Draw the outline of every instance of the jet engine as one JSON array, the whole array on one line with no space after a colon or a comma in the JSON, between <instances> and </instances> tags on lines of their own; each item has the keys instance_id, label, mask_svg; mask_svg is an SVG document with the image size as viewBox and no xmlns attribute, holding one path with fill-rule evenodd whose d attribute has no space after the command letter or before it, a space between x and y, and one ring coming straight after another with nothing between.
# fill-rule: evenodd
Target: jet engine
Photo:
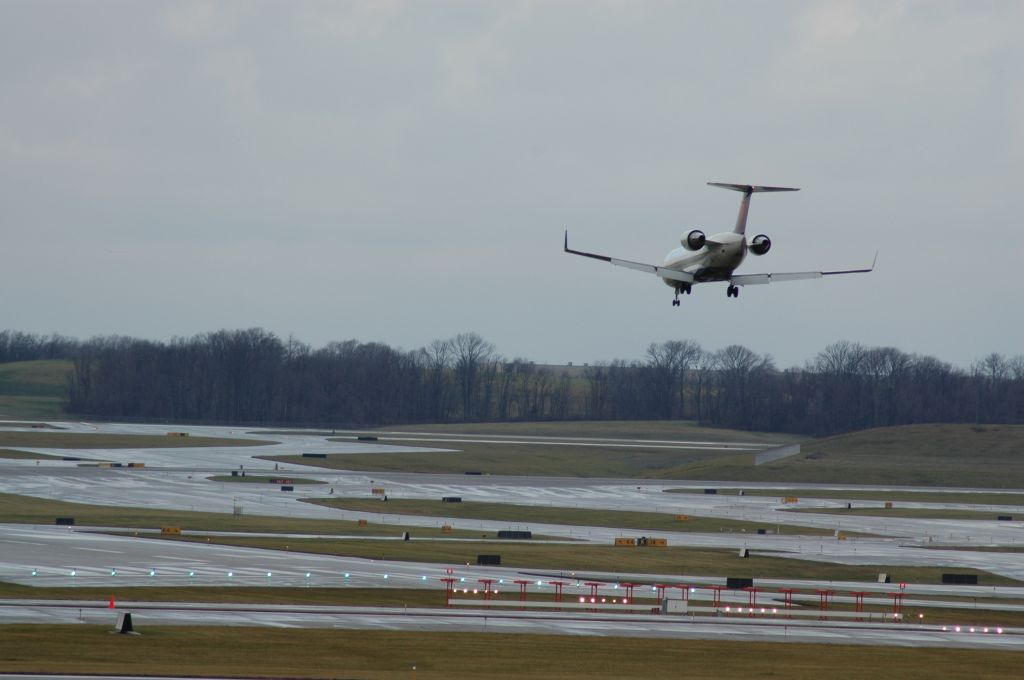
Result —
<instances>
[{"instance_id":1,"label":"jet engine","mask_svg":"<svg viewBox=\"0 0 1024 680\"><path fill-rule=\"evenodd\" d=\"M699 230L691 230L681 241L681 243L686 250L695 251L700 250L705 245L706 239L705 234Z\"/></svg>"},{"instance_id":2,"label":"jet engine","mask_svg":"<svg viewBox=\"0 0 1024 680\"><path fill-rule=\"evenodd\" d=\"M771 242L768 236L761 234L753 238L749 245L749 251L755 255L764 255L771 249Z\"/></svg>"}]
</instances>

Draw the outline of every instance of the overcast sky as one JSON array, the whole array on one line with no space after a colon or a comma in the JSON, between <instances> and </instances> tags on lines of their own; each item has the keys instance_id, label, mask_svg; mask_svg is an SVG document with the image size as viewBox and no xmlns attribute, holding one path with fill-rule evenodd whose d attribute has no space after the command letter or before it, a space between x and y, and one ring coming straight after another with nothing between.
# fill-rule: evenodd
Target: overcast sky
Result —
<instances>
[{"instance_id":1,"label":"overcast sky","mask_svg":"<svg viewBox=\"0 0 1024 680\"><path fill-rule=\"evenodd\" d=\"M649 342L691 338L710 351L736 342L774 357L781 368L801 364L836 339L896 347L964 366L990 352L1024 354L1021 271L1024 253L1020 195L1024 185L1024 2L252 2L20 2L0 1L0 328L81 337L116 334L163 340L224 328L260 327L319 346L339 339L379 340L408 350L465 331L478 331L504 355L555 363L641 358ZM747 234L769 234L773 251L741 265L744 273L865 267L880 250L876 273L744 288L738 300L726 298L724 283L699 286L674 309L671 290L656 277L561 253L564 228L575 248L658 264L692 227L710 233L731 229L741 195L705 186L708 181L796 186L799 193L754 196Z\"/></svg>"}]
</instances>

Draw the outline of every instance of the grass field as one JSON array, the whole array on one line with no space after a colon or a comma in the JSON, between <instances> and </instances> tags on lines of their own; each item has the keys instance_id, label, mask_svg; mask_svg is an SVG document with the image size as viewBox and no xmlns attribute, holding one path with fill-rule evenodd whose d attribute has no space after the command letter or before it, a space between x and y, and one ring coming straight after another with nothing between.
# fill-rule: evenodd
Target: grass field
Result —
<instances>
[{"instance_id":1,"label":"grass field","mask_svg":"<svg viewBox=\"0 0 1024 680\"><path fill-rule=\"evenodd\" d=\"M1024 426L917 425L864 431L825 439L803 441L801 455L760 466L753 466L753 453L659 449L538 445L519 442L496 443L450 442L434 444L458 452L388 453L333 455L315 464L338 469L456 474L469 471L490 474L542 476L730 480L750 482L901 485L991 488L1024 488ZM492 424L457 427L462 433L578 435L648 437L685 436L685 425L666 432L673 424L656 421L635 423L584 423ZM742 441L740 432L717 431L719 440ZM419 426L422 431L457 431L455 426ZM294 464L307 464L311 461L292 456L273 459Z\"/></svg>"},{"instance_id":2,"label":"grass field","mask_svg":"<svg viewBox=\"0 0 1024 680\"><path fill-rule=\"evenodd\" d=\"M1019 672L1020 654L1011 652L929 648L791 644L753 642L649 639L486 633L413 633L409 632L311 629L297 635L292 631L267 628L141 627L139 636L110 636L110 626L78 625L19 625L4 627L0 642L0 658L5 672L117 674L162 676L386 679L403 678L592 680L596 678L634 678L679 677L722 680L777 677L806 680L837 676L850 680L963 678L1005 680Z\"/></svg>"},{"instance_id":3,"label":"grass field","mask_svg":"<svg viewBox=\"0 0 1024 680\"><path fill-rule=\"evenodd\" d=\"M24 418L46 420L58 420L66 417L63 407L63 397L43 397L0 395L0 418Z\"/></svg>"},{"instance_id":4,"label":"grass field","mask_svg":"<svg viewBox=\"0 0 1024 680\"><path fill-rule=\"evenodd\" d=\"M12 396L63 397L67 387L69 374L73 367L72 362L59 360L49 361L30 361L7 363L0 363L0 395Z\"/></svg>"},{"instance_id":5,"label":"grass field","mask_svg":"<svg viewBox=\"0 0 1024 680\"><path fill-rule=\"evenodd\" d=\"M428 500L398 499L391 497L385 504L374 498L361 499L349 498L321 499L305 499L309 503L353 511L451 518L506 521L519 524L544 523L584 526L599 526L641 530L696 532L745 531L753 534L758 529L776 530L776 525L734 520L691 516L687 521L676 520L674 514L647 512L519 505L468 501L456 503ZM782 533L810 535L832 535L832 530L799 527L783 527Z\"/></svg>"},{"instance_id":6,"label":"grass field","mask_svg":"<svg viewBox=\"0 0 1024 680\"><path fill-rule=\"evenodd\" d=\"M979 426L933 424L874 429L828 438L803 442L801 455L758 467L746 466L723 460L699 470L679 468L680 478L810 483L934 486L1024 489L1024 426L1006 425Z\"/></svg>"},{"instance_id":7,"label":"grass field","mask_svg":"<svg viewBox=\"0 0 1024 680\"><path fill-rule=\"evenodd\" d=\"M0 364L0 418L56 419L64 416L63 403L67 385L67 377L73 365L68 361L30 361Z\"/></svg>"},{"instance_id":8,"label":"grass field","mask_svg":"<svg viewBox=\"0 0 1024 680\"><path fill-rule=\"evenodd\" d=\"M42 431L33 431L29 432L0 430L0 447L19 448L97 449L158 448L227 447L240 446L259 446L271 444L276 442L241 439L204 437L175 437L156 435L143 435Z\"/></svg>"}]
</instances>

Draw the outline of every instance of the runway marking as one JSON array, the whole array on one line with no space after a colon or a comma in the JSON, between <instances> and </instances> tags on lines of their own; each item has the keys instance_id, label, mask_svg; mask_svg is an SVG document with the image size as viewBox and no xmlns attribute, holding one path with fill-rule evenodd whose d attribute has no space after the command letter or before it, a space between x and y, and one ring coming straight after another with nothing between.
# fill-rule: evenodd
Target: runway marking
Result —
<instances>
[{"instance_id":1,"label":"runway marking","mask_svg":"<svg viewBox=\"0 0 1024 680\"><path fill-rule=\"evenodd\" d=\"M123 551L119 550L109 550L92 548L80 547L73 547L77 550L107 553L122 554Z\"/></svg>"},{"instance_id":2,"label":"runway marking","mask_svg":"<svg viewBox=\"0 0 1024 680\"><path fill-rule=\"evenodd\" d=\"M45 546L49 544L33 542L26 541L6 540L0 541L0 542L16 544L30 545L41 546Z\"/></svg>"}]
</instances>

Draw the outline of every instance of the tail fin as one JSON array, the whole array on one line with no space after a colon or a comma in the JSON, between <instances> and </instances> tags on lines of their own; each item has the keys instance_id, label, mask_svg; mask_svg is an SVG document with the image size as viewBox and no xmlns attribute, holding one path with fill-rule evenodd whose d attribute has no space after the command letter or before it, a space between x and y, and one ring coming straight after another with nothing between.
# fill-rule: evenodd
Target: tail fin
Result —
<instances>
[{"instance_id":1,"label":"tail fin","mask_svg":"<svg viewBox=\"0 0 1024 680\"><path fill-rule=\"evenodd\" d=\"M709 182L708 185L737 191L744 193L736 223L734 229L734 233L741 234L745 233L747 217L749 209L749 204L752 193L794 191L799 191L797 188L762 186Z\"/></svg>"}]
</instances>

